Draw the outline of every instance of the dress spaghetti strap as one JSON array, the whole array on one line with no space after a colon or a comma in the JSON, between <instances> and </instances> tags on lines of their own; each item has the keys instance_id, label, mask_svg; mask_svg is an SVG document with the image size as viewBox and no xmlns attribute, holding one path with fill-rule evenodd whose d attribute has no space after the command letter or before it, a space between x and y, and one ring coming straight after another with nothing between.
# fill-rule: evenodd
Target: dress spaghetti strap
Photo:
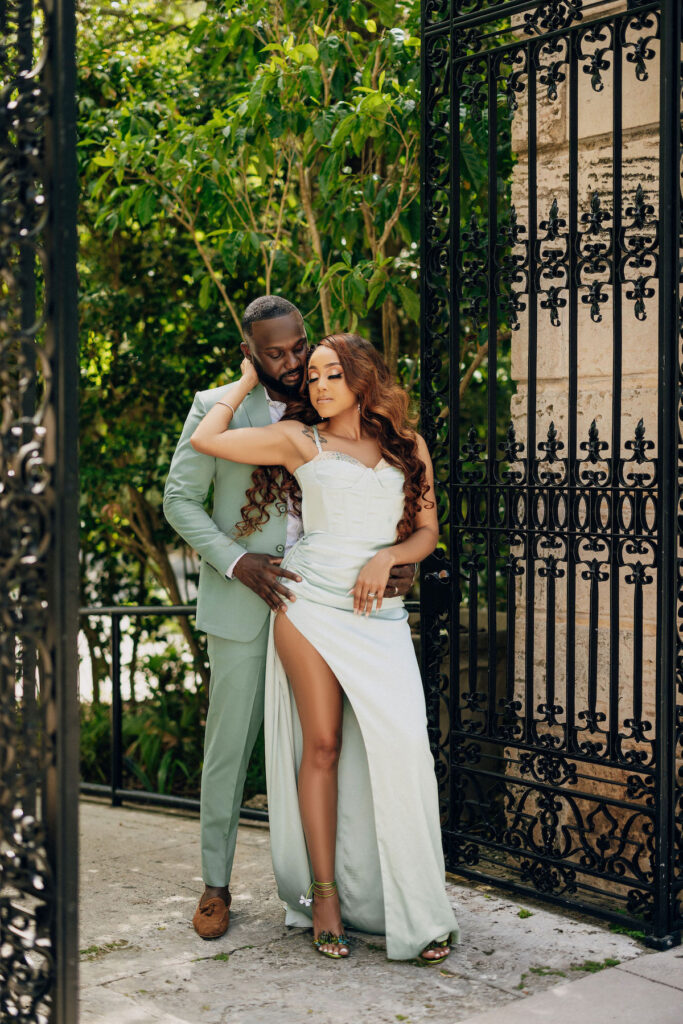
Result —
<instances>
[{"instance_id":1,"label":"dress spaghetti strap","mask_svg":"<svg viewBox=\"0 0 683 1024\"><path fill-rule=\"evenodd\" d=\"M318 430L316 425L312 425L312 429L316 446L319 454L323 454L323 449L319 437Z\"/></svg>"}]
</instances>

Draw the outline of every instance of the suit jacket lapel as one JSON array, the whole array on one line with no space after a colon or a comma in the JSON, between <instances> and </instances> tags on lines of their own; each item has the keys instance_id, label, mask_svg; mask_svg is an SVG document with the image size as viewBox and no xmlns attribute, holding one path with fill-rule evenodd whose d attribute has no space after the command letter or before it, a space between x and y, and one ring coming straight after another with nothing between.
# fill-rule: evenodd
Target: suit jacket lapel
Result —
<instances>
[{"instance_id":1,"label":"suit jacket lapel","mask_svg":"<svg viewBox=\"0 0 683 1024\"><path fill-rule=\"evenodd\" d=\"M257 427L269 425L271 422L270 414L264 387L259 384L247 395L242 404L242 408L251 426Z\"/></svg>"}]
</instances>

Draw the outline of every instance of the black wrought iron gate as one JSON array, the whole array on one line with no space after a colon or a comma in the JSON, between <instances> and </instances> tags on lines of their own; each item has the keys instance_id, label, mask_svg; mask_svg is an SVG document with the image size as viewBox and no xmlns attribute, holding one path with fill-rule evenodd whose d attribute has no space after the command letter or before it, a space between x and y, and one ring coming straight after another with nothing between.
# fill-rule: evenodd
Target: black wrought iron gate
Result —
<instances>
[{"instance_id":1,"label":"black wrought iron gate","mask_svg":"<svg viewBox=\"0 0 683 1024\"><path fill-rule=\"evenodd\" d=\"M76 228L74 0L0 0L0 635L0 1021L76 1022L78 729L76 644L78 583L77 402L77 333L75 272Z\"/></svg>"},{"instance_id":2,"label":"black wrought iron gate","mask_svg":"<svg viewBox=\"0 0 683 1024\"><path fill-rule=\"evenodd\" d=\"M442 794L444 841L450 870L644 929L659 946L678 941L683 920L683 576L679 532L681 465L681 322L679 297L681 114L681 2L632 2L425 0L423 12L423 156L422 425L435 458L443 542L441 552L424 568L422 583L422 648L433 744Z\"/></svg>"}]
</instances>

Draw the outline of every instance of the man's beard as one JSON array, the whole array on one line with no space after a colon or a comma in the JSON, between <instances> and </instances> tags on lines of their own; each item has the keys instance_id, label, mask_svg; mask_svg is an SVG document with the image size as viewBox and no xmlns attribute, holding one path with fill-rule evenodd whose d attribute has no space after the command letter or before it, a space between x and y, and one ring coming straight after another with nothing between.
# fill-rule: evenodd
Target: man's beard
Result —
<instances>
[{"instance_id":1,"label":"man's beard","mask_svg":"<svg viewBox=\"0 0 683 1024\"><path fill-rule=\"evenodd\" d=\"M302 366L298 379L295 383L289 383L278 378L273 377L266 372L255 358L253 364L256 370L259 380L264 387L288 399L300 397L304 371Z\"/></svg>"}]
</instances>

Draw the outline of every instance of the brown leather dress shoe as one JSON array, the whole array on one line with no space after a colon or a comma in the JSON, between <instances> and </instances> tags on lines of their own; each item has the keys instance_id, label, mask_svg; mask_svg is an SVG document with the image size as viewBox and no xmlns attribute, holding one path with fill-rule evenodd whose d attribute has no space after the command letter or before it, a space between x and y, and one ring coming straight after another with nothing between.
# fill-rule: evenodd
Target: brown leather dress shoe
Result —
<instances>
[{"instance_id":1,"label":"brown leather dress shoe","mask_svg":"<svg viewBox=\"0 0 683 1024\"><path fill-rule=\"evenodd\" d=\"M193 925L198 935L204 939L213 939L218 938L225 934L229 926L231 898L230 895L227 903L221 898L217 896L207 899L204 903L200 901L193 918Z\"/></svg>"}]
</instances>

